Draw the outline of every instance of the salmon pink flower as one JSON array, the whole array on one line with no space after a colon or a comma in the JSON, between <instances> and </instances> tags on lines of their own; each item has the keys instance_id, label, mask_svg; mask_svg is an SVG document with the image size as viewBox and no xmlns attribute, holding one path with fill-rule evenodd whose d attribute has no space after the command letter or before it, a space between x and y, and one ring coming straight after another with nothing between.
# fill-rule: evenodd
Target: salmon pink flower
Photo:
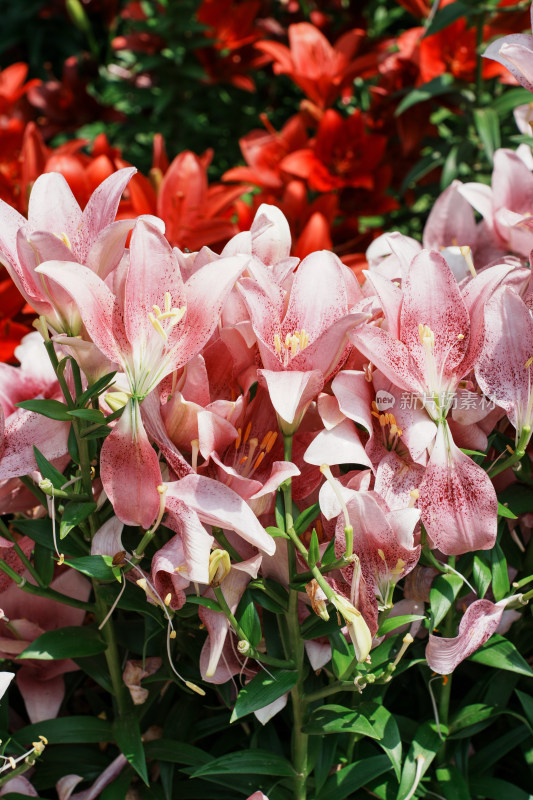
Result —
<instances>
[{"instance_id":1,"label":"salmon pink flower","mask_svg":"<svg viewBox=\"0 0 533 800\"><path fill-rule=\"evenodd\" d=\"M242 279L239 285L249 311L263 365L258 373L261 382L267 385L272 403L287 432L297 428L308 405L321 389L324 381L333 375L342 363L351 348L347 342L347 332L369 316L358 310L357 304L363 300L362 294L352 273L331 253L324 251L309 255L301 263L295 276L288 299L281 287L272 284L268 292L256 282L248 278Z\"/></svg>"},{"instance_id":2,"label":"salmon pink flower","mask_svg":"<svg viewBox=\"0 0 533 800\"><path fill-rule=\"evenodd\" d=\"M162 505L157 489L162 483L157 456L149 442L141 418L140 403L167 376L197 354L213 333L226 297L246 264L247 258L219 259L200 268L184 284L179 267L178 257L157 227L139 219L132 235L129 265L120 297L115 297L105 282L87 267L56 261L48 262L37 270L65 289L77 306L88 334L105 356L122 367L129 384L130 398L118 423L105 441L101 453L101 475L105 490L119 518L126 524L150 526Z\"/></svg>"}]
</instances>

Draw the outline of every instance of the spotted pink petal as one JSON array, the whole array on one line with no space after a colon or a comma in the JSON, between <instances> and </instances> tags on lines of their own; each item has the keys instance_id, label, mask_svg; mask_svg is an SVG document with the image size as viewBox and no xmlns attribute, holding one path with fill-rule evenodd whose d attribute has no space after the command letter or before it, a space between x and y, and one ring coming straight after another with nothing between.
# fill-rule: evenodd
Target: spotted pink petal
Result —
<instances>
[{"instance_id":1,"label":"spotted pink petal","mask_svg":"<svg viewBox=\"0 0 533 800\"><path fill-rule=\"evenodd\" d=\"M62 675L57 675L46 680L42 680L40 675L36 673L33 667L24 666L17 671L16 682L25 704L29 719L33 723L55 718L58 713L65 695L65 687Z\"/></svg>"},{"instance_id":2,"label":"spotted pink petal","mask_svg":"<svg viewBox=\"0 0 533 800\"><path fill-rule=\"evenodd\" d=\"M452 673L459 663L466 659L490 638L497 629L506 605L510 601L510 597L495 604L485 599L477 600L469 606L461 620L457 637L451 638L440 637L430 633L425 655L428 665L434 672L445 675Z\"/></svg>"},{"instance_id":3,"label":"spotted pink petal","mask_svg":"<svg viewBox=\"0 0 533 800\"><path fill-rule=\"evenodd\" d=\"M260 524L250 508L237 494L228 487L216 481L206 477L194 474L186 476L178 481L168 484L167 497L167 504L170 498L175 498L184 502L188 507L196 512L200 520L205 523L233 530L240 535L243 539L264 552L271 555L275 552L275 542L266 532Z\"/></svg>"},{"instance_id":4,"label":"spotted pink petal","mask_svg":"<svg viewBox=\"0 0 533 800\"><path fill-rule=\"evenodd\" d=\"M190 581L206 584L209 584L209 558L214 539L201 523L197 513L180 500L167 495L166 500L166 507L167 515L165 519L165 524L178 533L182 544L184 559L187 569L186 573Z\"/></svg>"},{"instance_id":5,"label":"spotted pink petal","mask_svg":"<svg viewBox=\"0 0 533 800\"><path fill-rule=\"evenodd\" d=\"M512 34L496 40L489 45L482 56L498 62L508 69L520 84L533 93L533 36L526 34Z\"/></svg>"},{"instance_id":6,"label":"spotted pink petal","mask_svg":"<svg viewBox=\"0 0 533 800\"><path fill-rule=\"evenodd\" d=\"M127 404L121 417L111 433L105 440L101 451L100 474L105 491L113 506L116 516L126 525L139 525L145 529L149 528L155 520L160 507L160 496L156 488L163 483L157 455L149 442L142 422L138 401L131 399Z\"/></svg>"},{"instance_id":7,"label":"spotted pink petal","mask_svg":"<svg viewBox=\"0 0 533 800\"><path fill-rule=\"evenodd\" d=\"M67 445L69 429L69 423L52 420L33 412L19 410L8 417L5 425L2 449L2 457L0 461L0 480L22 476L37 470L33 447L37 447L50 462L64 455L69 451Z\"/></svg>"},{"instance_id":8,"label":"spotted pink petal","mask_svg":"<svg viewBox=\"0 0 533 800\"><path fill-rule=\"evenodd\" d=\"M497 530L497 500L494 488L486 472L458 449L453 440L447 424L443 422L439 425L436 439L426 471L424 479L420 485L418 505L423 523L434 545L446 555L457 555L478 550L490 549L495 545Z\"/></svg>"}]
</instances>

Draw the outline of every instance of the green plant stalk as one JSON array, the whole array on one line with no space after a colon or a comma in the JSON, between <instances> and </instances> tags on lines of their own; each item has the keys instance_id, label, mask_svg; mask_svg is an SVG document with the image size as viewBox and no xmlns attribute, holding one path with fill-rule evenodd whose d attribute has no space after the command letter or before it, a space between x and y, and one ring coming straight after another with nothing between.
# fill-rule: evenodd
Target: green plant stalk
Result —
<instances>
[{"instance_id":1,"label":"green plant stalk","mask_svg":"<svg viewBox=\"0 0 533 800\"><path fill-rule=\"evenodd\" d=\"M115 638L112 618L109 618L101 630L102 634L107 646L105 651L105 655L118 713L118 715L122 715L128 712L130 704L127 689L123 681L121 665L117 645ZM95 615L100 624L107 616L109 610L105 602L98 592L99 586L98 581L92 580L95 597Z\"/></svg>"},{"instance_id":2,"label":"green plant stalk","mask_svg":"<svg viewBox=\"0 0 533 800\"><path fill-rule=\"evenodd\" d=\"M487 473L490 478L494 477L521 460L525 454L527 445L531 437L531 429L529 426L525 426L521 432L514 453L503 461L494 465Z\"/></svg>"},{"instance_id":3,"label":"green plant stalk","mask_svg":"<svg viewBox=\"0 0 533 800\"><path fill-rule=\"evenodd\" d=\"M289 602L289 607L287 615L288 638L294 660L299 677L297 684L290 690L293 714L292 747L292 762L296 774L294 780L294 800L306 800L307 795L308 757L308 735L303 732L303 724L307 704L303 688L303 672L305 651L298 618L298 591L290 587ZM296 573L296 549L303 555L307 563L308 555L307 550L296 534L294 528L291 480L289 479L283 484L283 490L285 513L285 528L295 549L288 547L291 580ZM292 460L292 436L284 436L284 458L287 462Z\"/></svg>"},{"instance_id":4,"label":"green plant stalk","mask_svg":"<svg viewBox=\"0 0 533 800\"><path fill-rule=\"evenodd\" d=\"M41 588L30 583L24 578L20 576L10 567L2 561L0 561L0 570L10 578L17 584L18 588L30 594L47 598L73 607L78 608L91 612L95 612L95 606L91 603L81 601L56 591L50 588Z\"/></svg>"}]
</instances>

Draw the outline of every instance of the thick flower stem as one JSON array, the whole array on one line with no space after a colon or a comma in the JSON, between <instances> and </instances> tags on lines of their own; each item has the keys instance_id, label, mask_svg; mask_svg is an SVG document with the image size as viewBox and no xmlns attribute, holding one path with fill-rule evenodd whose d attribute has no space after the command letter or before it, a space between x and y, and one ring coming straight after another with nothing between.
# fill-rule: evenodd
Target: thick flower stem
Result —
<instances>
[{"instance_id":1,"label":"thick flower stem","mask_svg":"<svg viewBox=\"0 0 533 800\"><path fill-rule=\"evenodd\" d=\"M303 689L305 651L298 618L298 591L291 587L289 598L289 607L287 618L289 644L296 668L299 674L298 682L291 691L291 698L293 713L292 752L292 763L296 774L294 780L294 800L306 800L307 794L308 754L308 735L303 732L303 726L306 706L306 702ZM290 479L284 483L283 492L285 512L285 528L294 547L288 547L290 573L293 580L296 572L296 549L307 559L307 550L294 531L291 483ZM292 461L292 436L284 436L284 457L286 461Z\"/></svg>"},{"instance_id":2,"label":"thick flower stem","mask_svg":"<svg viewBox=\"0 0 533 800\"><path fill-rule=\"evenodd\" d=\"M49 588L42 588L30 583L23 577L22 577L4 562L0 560L0 570L10 578L17 584L18 588L30 594L47 598L75 608L80 608L86 611L94 612L95 608L93 604L85 602L61 593Z\"/></svg>"},{"instance_id":3,"label":"thick flower stem","mask_svg":"<svg viewBox=\"0 0 533 800\"><path fill-rule=\"evenodd\" d=\"M105 656L112 685L118 713L121 716L129 711L129 700L126 687L123 681L119 655L114 633L114 629L112 619L108 619L102 629L102 634L106 642ZM103 622L108 615L108 609L105 602L98 593L99 586L97 581L93 580L93 585L96 602L96 617L99 622Z\"/></svg>"},{"instance_id":4,"label":"thick flower stem","mask_svg":"<svg viewBox=\"0 0 533 800\"><path fill-rule=\"evenodd\" d=\"M531 437L531 428L527 426L522 429L515 451L507 458L503 461L495 464L492 468L488 470L488 476L492 478L509 468L513 466L523 458L525 454L527 445Z\"/></svg>"}]
</instances>

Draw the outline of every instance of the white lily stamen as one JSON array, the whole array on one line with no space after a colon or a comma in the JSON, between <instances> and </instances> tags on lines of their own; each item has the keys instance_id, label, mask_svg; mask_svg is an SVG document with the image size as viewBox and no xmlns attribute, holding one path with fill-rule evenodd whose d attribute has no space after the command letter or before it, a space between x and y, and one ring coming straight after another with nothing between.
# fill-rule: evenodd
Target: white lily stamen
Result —
<instances>
[{"instance_id":1,"label":"white lily stamen","mask_svg":"<svg viewBox=\"0 0 533 800\"><path fill-rule=\"evenodd\" d=\"M464 257L472 277L476 277L477 273L474 265L471 253L471 249L468 245L458 246L462 256Z\"/></svg>"}]
</instances>

